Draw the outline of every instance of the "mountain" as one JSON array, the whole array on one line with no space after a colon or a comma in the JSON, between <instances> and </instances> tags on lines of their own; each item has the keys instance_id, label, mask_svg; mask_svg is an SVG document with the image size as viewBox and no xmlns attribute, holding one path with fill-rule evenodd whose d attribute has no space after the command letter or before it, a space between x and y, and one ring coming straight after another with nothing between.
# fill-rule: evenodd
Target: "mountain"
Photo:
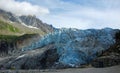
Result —
<instances>
[{"instance_id":1,"label":"mountain","mask_svg":"<svg viewBox=\"0 0 120 73\"><path fill-rule=\"evenodd\" d=\"M37 33L41 34L39 32L43 33L44 34L54 31L55 28L51 27L53 26L45 23L44 23L39 19L34 16L29 15L27 16L17 16L9 12L3 11L5 10L0 10L0 20L10 24L13 24L11 25L20 29L18 30L24 30L21 32L25 32L24 33L28 31L29 32ZM2 23L1 24L2 26Z\"/></svg>"},{"instance_id":2,"label":"mountain","mask_svg":"<svg viewBox=\"0 0 120 73\"><path fill-rule=\"evenodd\" d=\"M15 52L16 49L16 52L21 48L30 44L38 40L38 38L40 38L47 34L48 33L50 33L54 31L54 28L52 26L42 22L41 20L35 17L28 15L30 16L17 16L14 14L13 14L10 12L5 11L0 9L0 53L1 51L0 55L4 56L3 55L5 52L8 56L8 52L9 52L13 53L13 51ZM27 18L27 20L25 19L23 18ZM37 26L33 26L35 25L39 25ZM34 25L32 25L33 23ZM37 27L39 26L39 28Z\"/></svg>"},{"instance_id":3,"label":"mountain","mask_svg":"<svg viewBox=\"0 0 120 73\"><path fill-rule=\"evenodd\" d=\"M30 45L23 48L21 49L22 53L19 55L13 56L8 59L3 59L5 60L0 61L0 65L4 65L5 68L9 69L13 68L18 69L40 69L61 68L76 67L80 67L90 65L94 67L106 67L120 64L120 43L120 30L116 29L106 28L104 29L89 29L85 30L71 29L61 29L47 35L41 39L38 40ZM107 62L108 60L108 64Z\"/></svg>"},{"instance_id":4,"label":"mountain","mask_svg":"<svg viewBox=\"0 0 120 73\"><path fill-rule=\"evenodd\" d=\"M37 18L36 17L36 16L29 15L27 16L21 16L19 17L23 23L29 26L37 27L38 28L47 33L50 32L51 32L55 29L51 26L53 25L49 25L45 23L44 23L40 20Z\"/></svg>"},{"instance_id":5,"label":"mountain","mask_svg":"<svg viewBox=\"0 0 120 73\"><path fill-rule=\"evenodd\" d=\"M18 17L11 13L0 9L0 18L1 18L8 21L15 22L19 22Z\"/></svg>"}]
</instances>

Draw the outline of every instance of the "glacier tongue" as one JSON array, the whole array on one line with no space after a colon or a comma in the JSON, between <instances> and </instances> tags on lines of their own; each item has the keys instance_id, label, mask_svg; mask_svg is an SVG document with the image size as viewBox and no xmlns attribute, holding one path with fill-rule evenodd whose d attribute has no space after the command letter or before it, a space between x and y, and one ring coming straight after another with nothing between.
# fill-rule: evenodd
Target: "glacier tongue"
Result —
<instances>
[{"instance_id":1,"label":"glacier tongue","mask_svg":"<svg viewBox=\"0 0 120 73\"><path fill-rule=\"evenodd\" d=\"M49 44L55 44L56 48L57 48L57 52L59 55L60 56L58 62L63 64L66 65L73 67L76 67L82 65L80 64L85 64L90 62L91 61L104 51L108 49L111 45L115 43L115 38L114 40L115 35L118 30L107 28L99 30L93 29L82 30L74 29L65 29L57 30L54 32L45 36L37 42L32 44L31 45L26 47L22 49L23 51L28 50L30 50L38 48L45 46Z\"/></svg>"}]
</instances>

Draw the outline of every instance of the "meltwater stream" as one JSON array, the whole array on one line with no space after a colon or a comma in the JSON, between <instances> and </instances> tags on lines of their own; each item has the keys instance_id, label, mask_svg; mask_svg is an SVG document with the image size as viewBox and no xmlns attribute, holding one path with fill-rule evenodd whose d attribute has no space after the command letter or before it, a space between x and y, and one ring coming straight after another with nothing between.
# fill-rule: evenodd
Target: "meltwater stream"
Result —
<instances>
[{"instance_id":1,"label":"meltwater stream","mask_svg":"<svg viewBox=\"0 0 120 73\"><path fill-rule=\"evenodd\" d=\"M22 49L23 51L30 50L43 47L50 44L54 44L57 50L57 52L59 55L60 56L58 62L64 64L64 65L68 65L74 67L81 66L79 65L88 63L95 58L104 51L108 49L111 45L115 43L115 34L118 30L116 29L107 28L103 29L89 29L85 30L71 29L63 29L57 30L54 32L49 34L42 38L43 39L38 40L38 42L34 43L33 43L30 45Z\"/></svg>"}]
</instances>

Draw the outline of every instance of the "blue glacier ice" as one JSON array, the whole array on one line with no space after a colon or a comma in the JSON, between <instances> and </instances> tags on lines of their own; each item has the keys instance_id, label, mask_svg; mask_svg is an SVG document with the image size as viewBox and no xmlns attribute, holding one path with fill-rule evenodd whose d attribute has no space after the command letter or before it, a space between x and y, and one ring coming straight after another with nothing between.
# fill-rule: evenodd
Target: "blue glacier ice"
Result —
<instances>
[{"instance_id":1,"label":"blue glacier ice","mask_svg":"<svg viewBox=\"0 0 120 73\"><path fill-rule=\"evenodd\" d=\"M98 54L99 54L108 49L111 45L115 43L115 33L119 31L116 29L106 28L104 29L89 29L85 30L71 29L64 29L56 30L55 32L48 34L41 39L37 41L39 42L32 43L31 45L30 45L22 49L23 51L30 50L43 47L50 44L54 44L57 49L57 52L59 55L60 56L58 62L63 63L61 64L68 65L74 67L81 66L79 65L88 63L98 56Z\"/></svg>"}]
</instances>

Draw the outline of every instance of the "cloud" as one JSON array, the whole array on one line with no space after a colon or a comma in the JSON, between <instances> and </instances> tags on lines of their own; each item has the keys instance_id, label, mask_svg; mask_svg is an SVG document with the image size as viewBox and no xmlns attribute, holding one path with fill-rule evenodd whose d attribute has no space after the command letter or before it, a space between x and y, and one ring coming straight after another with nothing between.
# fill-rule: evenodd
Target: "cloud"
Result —
<instances>
[{"instance_id":1,"label":"cloud","mask_svg":"<svg viewBox=\"0 0 120 73\"><path fill-rule=\"evenodd\" d=\"M0 5L3 4L3 6L0 6L0 9L2 7L7 10L17 12L15 13L20 14L22 12L29 14L31 13L35 14L43 21L47 23L51 24L55 27L59 27L60 28L62 27L71 28L69 27L74 28L84 29L91 28L102 28L107 27L116 28L120 28L120 0L15 0L8 0L7 5L5 0L0 0L0 3ZM16 9L12 9L12 7L7 6L9 5L14 5ZM17 5L10 3L9 1L17 3ZM46 14L48 15L41 16L38 14ZM25 2L25 4L27 3L29 5L23 5ZM26 8L32 10L25 10ZM44 9L38 9L39 7ZM16 6L19 5L20 7L20 8ZM1 3L1 2L5 2L3 3ZM50 9L50 13L49 12ZM47 14L48 12L49 14ZM9 8L6 8L7 7ZM41 11L38 11L39 10Z\"/></svg>"},{"instance_id":2,"label":"cloud","mask_svg":"<svg viewBox=\"0 0 120 73\"><path fill-rule=\"evenodd\" d=\"M31 3L25 1L21 2L19 2L15 0L0 0L0 8L7 11L11 12L17 15L34 15L38 16L46 14L49 14L49 10L47 8L40 6L36 5L32 5Z\"/></svg>"},{"instance_id":3,"label":"cloud","mask_svg":"<svg viewBox=\"0 0 120 73\"><path fill-rule=\"evenodd\" d=\"M44 17L40 17L40 19L44 20L44 21L52 24L56 27L65 27L69 28L70 27L82 29L93 28L103 28L107 27L116 28L120 28L120 13L119 15L120 11L120 2L119 0L113 1L115 0L95 0L97 1L93 0L89 1L90 0L84 0L86 1L83 0L83 3L82 1L78 0L70 0L72 1L66 0L67 1L61 0L53 0L51 1L56 1L55 5L55 9L53 5L51 8L53 11L50 12L53 13L48 16ZM47 1L47 6L48 4L50 9L50 6L54 4L54 2L51 2L47 0L44 1ZM78 2L74 2L77 1L78 1ZM81 2L80 4L79 1Z\"/></svg>"},{"instance_id":4,"label":"cloud","mask_svg":"<svg viewBox=\"0 0 120 73\"><path fill-rule=\"evenodd\" d=\"M38 17L45 22L46 22L53 25L54 27L59 28L73 28L86 29L91 25L91 21L87 20L84 20L80 18L76 18L68 16L56 15L52 14L54 15L46 15L43 17Z\"/></svg>"}]
</instances>

